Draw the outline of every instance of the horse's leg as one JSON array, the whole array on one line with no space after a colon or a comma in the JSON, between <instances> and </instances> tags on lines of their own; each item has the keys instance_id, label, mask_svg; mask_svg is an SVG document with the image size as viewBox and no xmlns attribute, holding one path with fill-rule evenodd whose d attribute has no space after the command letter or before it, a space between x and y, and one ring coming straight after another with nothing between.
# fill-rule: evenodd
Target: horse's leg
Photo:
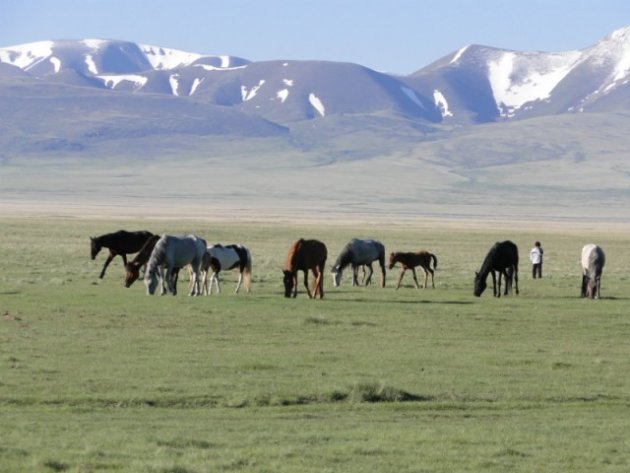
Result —
<instances>
[{"instance_id":1,"label":"horse's leg","mask_svg":"<svg viewBox=\"0 0 630 473\"><path fill-rule=\"evenodd\" d=\"M238 281L236 286L235 293L236 294L238 293L243 279L243 274L244 273L240 272L239 273Z\"/></svg>"},{"instance_id":2,"label":"horse's leg","mask_svg":"<svg viewBox=\"0 0 630 473\"><path fill-rule=\"evenodd\" d=\"M357 285L358 285L358 266L353 263L352 266L352 275L353 273L352 280L352 285L353 287Z\"/></svg>"},{"instance_id":3,"label":"horse's leg","mask_svg":"<svg viewBox=\"0 0 630 473\"><path fill-rule=\"evenodd\" d=\"M514 276L515 292L517 296L519 294L518 281L518 266L515 265L514 268Z\"/></svg>"},{"instance_id":4,"label":"horse's leg","mask_svg":"<svg viewBox=\"0 0 630 473\"><path fill-rule=\"evenodd\" d=\"M382 274L382 278L381 287L383 287L384 289L386 282L386 276L385 261L384 257L380 257L382 258L379 258L379 262L381 269Z\"/></svg>"},{"instance_id":5,"label":"horse's leg","mask_svg":"<svg viewBox=\"0 0 630 473\"><path fill-rule=\"evenodd\" d=\"M170 265L168 265L167 268L166 277L165 277L169 291L175 296L177 292L176 287L173 280L174 268Z\"/></svg>"},{"instance_id":6,"label":"horse's leg","mask_svg":"<svg viewBox=\"0 0 630 473\"><path fill-rule=\"evenodd\" d=\"M403 266L402 265L399 273L399 277L397 283L396 289L398 290L400 288L403 277L406 271L406 268Z\"/></svg>"},{"instance_id":7,"label":"horse's leg","mask_svg":"<svg viewBox=\"0 0 630 473\"><path fill-rule=\"evenodd\" d=\"M492 277L493 285L493 295L496 297L500 297L500 294L497 294L497 290L496 277L495 271L491 271L490 273ZM499 282L499 288L500 286L500 280Z\"/></svg>"},{"instance_id":8,"label":"horse's leg","mask_svg":"<svg viewBox=\"0 0 630 473\"><path fill-rule=\"evenodd\" d=\"M318 267L313 267L312 270L314 277L314 278L311 291L314 299L317 298L317 295L319 291L319 282L321 275L320 271L319 271Z\"/></svg>"},{"instance_id":9,"label":"horse's leg","mask_svg":"<svg viewBox=\"0 0 630 473\"><path fill-rule=\"evenodd\" d=\"M371 280L373 273L373 268L372 263L368 263L367 266L369 272L365 282L365 286L367 286L371 284Z\"/></svg>"},{"instance_id":10,"label":"horse's leg","mask_svg":"<svg viewBox=\"0 0 630 473\"><path fill-rule=\"evenodd\" d=\"M115 253L110 250L110 253L105 262L99 277L101 280L104 276L107 268L116 255L116 253Z\"/></svg>"},{"instance_id":11,"label":"horse's leg","mask_svg":"<svg viewBox=\"0 0 630 473\"><path fill-rule=\"evenodd\" d=\"M297 269L293 275L292 274L293 290L293 298L296 298L297 296L298 277L298 272Z\"/></svg>"},{"instance_id":12,"label":"horse's leg","mask_svg":"<svg viewBox=\"0 0 630 473\"><path fill-rule=\"evenodd\" d=\"M411 269L414 282L417 289L421 288L417 279L417 275L416 271L414 267L409 268ZM426 273L425 276L425 283L423 287L426 288Z\"/></svg>"},{"instance_id":13,"label":"horse's leg","mask_svg":"<svg viewBox=\"0 0 630 473\"><path fill-rule=\"evenodd\" d=\"M303 281L309 298L312 298L312 296L308 283L308 269L305 269L304 272L304 281Z\"/></svg>"},{"instance_id":14,"label":"horse's leg","mask_svg":"<svg viewBox=\"0 0 630 473\"><path fill-rule=\"evenodd\" d=\"M432 282L432 286L433 290L435 288L434 279L434 270L429 267L428 270L431 275ZM425 288L426 286L426 281L425 283Z\"/></svg>"}]
</instances>

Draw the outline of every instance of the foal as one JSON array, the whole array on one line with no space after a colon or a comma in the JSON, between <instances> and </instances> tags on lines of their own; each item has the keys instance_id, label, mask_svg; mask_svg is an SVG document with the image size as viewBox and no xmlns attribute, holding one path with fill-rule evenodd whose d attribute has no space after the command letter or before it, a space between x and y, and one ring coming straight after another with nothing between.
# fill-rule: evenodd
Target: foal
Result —
<instances>
[{"instance_id":1,"label":"foal","mask_svg":"<svg viewBox=\"0 0 630 473\"><path fill-rule=\"evenodd\" d=\"M421 251L417 252L395 252L390 254L389 259L389 269L391 270L397 262L401 262L401 269L396 289L400 287L402 279L407 269L411 269L416 288L420 289L416 274L415 267L420 266L423 270L425 275L424 288L427 287L429 272L431 275L432 283L432 287L435 288L434 281L434 271L437 267L437 259L435 255L426 251ZM433 261L433 270L431 267L431 261Z\"/></svg>"}]
</instances>

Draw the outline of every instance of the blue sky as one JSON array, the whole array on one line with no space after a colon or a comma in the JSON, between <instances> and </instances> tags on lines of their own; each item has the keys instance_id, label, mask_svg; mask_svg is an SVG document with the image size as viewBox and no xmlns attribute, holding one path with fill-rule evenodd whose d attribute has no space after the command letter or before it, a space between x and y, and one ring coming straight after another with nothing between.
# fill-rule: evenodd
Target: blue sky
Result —
<instances>
[{"instance_id":1,"label":"blue sky","mask_svg":"<svg viewBox=\"0 0 630 473\"><path fill-rule=\"evenodd\" d=\"M255 61L279 59L317 59L358 63L382 71L406 74L425 66L445 55L471 43L523 51L561 51L585 48L619 27L630 26L630 0L305 0L0 0L0 47L48 39L83 39L90 38L119 39L207 54L229 54Z\"/></svg>"}]
</instances>

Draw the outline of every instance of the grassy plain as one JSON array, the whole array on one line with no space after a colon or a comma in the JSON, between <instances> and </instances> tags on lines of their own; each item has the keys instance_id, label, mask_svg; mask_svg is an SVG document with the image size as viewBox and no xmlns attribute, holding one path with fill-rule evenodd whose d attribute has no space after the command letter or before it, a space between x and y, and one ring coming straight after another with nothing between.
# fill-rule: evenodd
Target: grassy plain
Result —
<instances>
[{"instance_id":1,"label":"grassy plain","mask_svg":"<svg viewBox=\"0 0 630 473\"><path fill-rule=\"evenodd\" d=\"M470 225L434 222L411 226L347 223L289 225L285 224L155 220L127 221L50 218L1 218L0 223L0 466L2 472L64 471L185 472L504 472L627 472L630 468L630 396L629 239L627 231L541 224L534 228L518 224ZM88 237L120 229L144 228L156 232L195 232L211 242L242 242L252 249L254 261L253 294L233 295L234 275L223 275L222 295L198 298L146 296L141 281L124 290L120 259L114 260L103 281L97 277L106 255L90 262ZM402 289L393 290L395 273L388 273L388 287L351 288L347 275L340 289L325 280L325 300L308 301L301 286L297 300L282 298L281 267L289 243L298 237L317 238L328 244L330 265L345 242L352 236L378 237L389 250L429 249L439 256L435 290L413 290L409 274ZM493 241L509 238L518 243L521 254L521 295L498 299L472 296L472 276ZM579 299L579 252L588 241L600 243L609 257L602 282L602 301ZM527 253L535 239L541 239L546 255L543 280L531 281Z\"/></svg>"}]
</instances>

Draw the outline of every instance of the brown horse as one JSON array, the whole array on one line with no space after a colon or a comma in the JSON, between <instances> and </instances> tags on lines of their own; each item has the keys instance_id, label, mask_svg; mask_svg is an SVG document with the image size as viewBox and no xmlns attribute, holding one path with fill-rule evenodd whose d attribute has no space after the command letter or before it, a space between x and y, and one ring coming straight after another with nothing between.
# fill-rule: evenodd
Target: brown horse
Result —
<instances>
[{"instance_id":1,"label":"brown horse","mask_svg":"<svg viewBox=\"0 0 630 473\"><path fill-rule=\"evenodd\" d=\"M157 242L160 238L160 235L152 235L145 243L133 260L125 265L124 286L128 288L138 279L140 268L146 265Z\"/></svg>"},{"instance_id":2,"label":"brown horse","mask_svg":"<svg viewBox=\"0 0 630 473\"><path fill-rule=\"evenodd\" d=\"M109 249L109 255L106 260L99 277L102 279L108 266L116 255L121 255L125 266L127 262L126 254L135 253L142 248L145 243L153 234L147 231L141 231L129 232L124 230L120 230L116 232L90 238L91 248L91 259L94 260L96 256L104 246Z\"/></svg>"},{"instance_id":3,"label":"brown horse","mask_svg":"<svg viewBox=\"0 0 630 473\"><path fill-rule=\"evenodd\" d=\"M324 297L323 280L323 273L327 257L327 249L324 243L317 240L307 240L301 239L292 243L290 247L286 258L283 272L284 276L285 297L297 297L297 274L300 270L304 272L304 284L309 298L316 298L319 292L320 299ZM309 289L308 280L308 270L313 271L314 279L312 293Z\"/></svg>"},{"instance_id":4,"label":"brown horse","mask_svg":"<svg viewBox=\"0 0 630 473\"><path fill-rule=\"evenodd\" d=\"M389 259L389 269L391 270L398 261L401 265L401 269L396 289L400 287L402 279L407 269L411 269L416 287L419 289L419 285L416 274L415 267L420 266L423 270L425 274L424 288L427 287L429 272L431 275L432 283L432 287L435 288L434 281L434 271L437 267L437 259L435 255L426 251L420 251L418 252L395 252L390 254ZM433 270L431 267L431 262L433 259Z\"/></svg>"}]
</instances>

